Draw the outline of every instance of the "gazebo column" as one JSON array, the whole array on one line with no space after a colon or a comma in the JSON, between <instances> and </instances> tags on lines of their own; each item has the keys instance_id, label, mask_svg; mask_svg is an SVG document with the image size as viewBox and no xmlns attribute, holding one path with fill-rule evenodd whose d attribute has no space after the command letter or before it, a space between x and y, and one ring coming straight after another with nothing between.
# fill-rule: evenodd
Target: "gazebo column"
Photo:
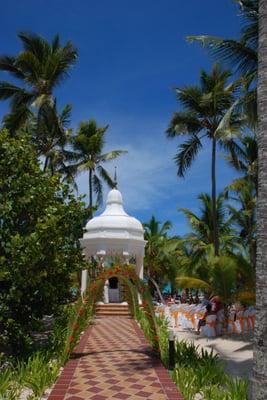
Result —
<instances>
[{"instance_id":1,"label":"gazebo column","mask_svg":"<svg viewBox=\"0 0 267 400\"><path fill-rule=\"evenodd\" d=\"M143 280L143 254L141 255L136 256L136 273L141 280ZM139 304L142 304L142 301L140 293L138 293L138 300Z\"/></svg>"},{"instance_id":2,"label":"gazebo column","mask_svg":"<svg viewBox=\"0 0 267 400\"><path fill-rule=\"evenodd\" d=\"M143 255L138 255L136 258L136 272L139 278L143 280Z\"/></svg>"},{"instance_id":3,"label":"gazebo column","mask_svg":"<svg viewBox=\"0 0 267 400\"><path fill-rule=\"evenodd\" d=\"M87 288L88 282L88 270L86 269L84 270L82 270L81 283L81 294L83 297L83 295Z\"/></svg>"}]
</instances>

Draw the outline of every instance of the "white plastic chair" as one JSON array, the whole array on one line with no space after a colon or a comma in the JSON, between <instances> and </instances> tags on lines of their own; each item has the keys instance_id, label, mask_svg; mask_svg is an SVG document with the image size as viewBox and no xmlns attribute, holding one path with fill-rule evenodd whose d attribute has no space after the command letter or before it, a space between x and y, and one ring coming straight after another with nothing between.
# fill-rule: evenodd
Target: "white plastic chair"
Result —
<instances>
[{"instance_id":1,"label":"white plastic chair","mask_svg":"<svg viewBox=\"0 0 267 400\"><path fill-rule=\"evenodd\" d=\"M255 321L255 308L251 306L250 308L249 306L248 313L248 326L251 331L255 330L254 329Z\"/></svg>"},{"instance_id":2,"label":"white plastic chair","mask_svg":"<svg viewBox=\"0 0 267 400\"><path fill-rule=\"evenodd\" d=\"M206 325L202 326L201 328L200 335L202 336L211 337L215 337L216 335L216 314L212 315L208 315L206 318Z\"/></svg>"}]
</instances>

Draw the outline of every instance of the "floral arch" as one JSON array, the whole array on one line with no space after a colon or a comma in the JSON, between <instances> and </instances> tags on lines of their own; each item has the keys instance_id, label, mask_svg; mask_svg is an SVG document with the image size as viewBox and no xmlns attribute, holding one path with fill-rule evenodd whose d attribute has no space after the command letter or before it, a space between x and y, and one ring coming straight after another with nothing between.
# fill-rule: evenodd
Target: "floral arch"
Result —
<instances>
[{"instance_id":1,"label":"floral arch","mask_svg":"<svg viewBox=\"0 0 267 400\"><path fill-rule=\"evenodd\" d=\"M70 322L70 326L66 348L66 354L70 354L74 347L81 330L86 328L90 318L94 315L96 304L102 298L105 282L112 277L116 277L124 283L126 287L126 297L131 315L139 322L143 315L149 326L149 339L154 350L159 352L158 333L157 324L154 311L154 307L152 302L152 298L148 288L144 281L139 278L135 271L135 266L129 265L124 265L122 266L115 266L110 268L106 268L99 274L95 280L90 283L82 299L77 300L76 309Z\"/></svg>"}]
</instances>

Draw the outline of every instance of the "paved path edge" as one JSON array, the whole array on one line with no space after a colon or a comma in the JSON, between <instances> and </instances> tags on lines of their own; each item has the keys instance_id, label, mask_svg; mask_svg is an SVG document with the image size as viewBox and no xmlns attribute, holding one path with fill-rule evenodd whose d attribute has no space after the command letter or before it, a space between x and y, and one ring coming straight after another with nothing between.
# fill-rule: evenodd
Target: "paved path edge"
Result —
<instances>
[{"instance_id":1,"label":"paved path edge","mask_svg":"<svg viewBox=\"0 0 267 400\"><path fill-rule=\"evenodd\" d=\"M74 375L75 370L79 363L80 359L79 354L81 354L85 348L87 342L93 328L92 320L87 330L83 333L77 346L72 354L70 358L65 365L63 370L56 381L48 398L48 400L64 400L65 396L70 388L70 384ZM157 357L158 362L155 363L153 367L157 375L163 391L166 396L167 400L185 400L182 396L177 387L171 378L167 370L162 363L159 357ZM140 328L135 320L131 320L131 323L140 341L143 345L149 346L147 339L145 337L143 332Z\"/></svg>"}]
</instances>

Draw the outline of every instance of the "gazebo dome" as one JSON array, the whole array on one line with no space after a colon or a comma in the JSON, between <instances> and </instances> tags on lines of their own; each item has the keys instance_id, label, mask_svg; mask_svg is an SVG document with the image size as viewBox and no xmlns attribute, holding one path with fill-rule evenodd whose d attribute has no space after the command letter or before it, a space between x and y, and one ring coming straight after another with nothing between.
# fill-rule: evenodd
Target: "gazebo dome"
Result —
<instances>
[{"instance_id":1,"label":"gazebo dome","mask_svg":"<svg viewBox=\"0 0 267 400\"><path fill-rule=\"evenodd\" d=\"M106 254L118 254L129 253L129 255L136 255L145 247L144 235L144 231L141 223L135 218L128 215L124 210L122 196L119 190L113 188L108 194L106 204L106 208L102 214L88 221L86 225L84 234L81 243L86 255L95 255L102 252Z\"/></svg>"}]
</instances>

